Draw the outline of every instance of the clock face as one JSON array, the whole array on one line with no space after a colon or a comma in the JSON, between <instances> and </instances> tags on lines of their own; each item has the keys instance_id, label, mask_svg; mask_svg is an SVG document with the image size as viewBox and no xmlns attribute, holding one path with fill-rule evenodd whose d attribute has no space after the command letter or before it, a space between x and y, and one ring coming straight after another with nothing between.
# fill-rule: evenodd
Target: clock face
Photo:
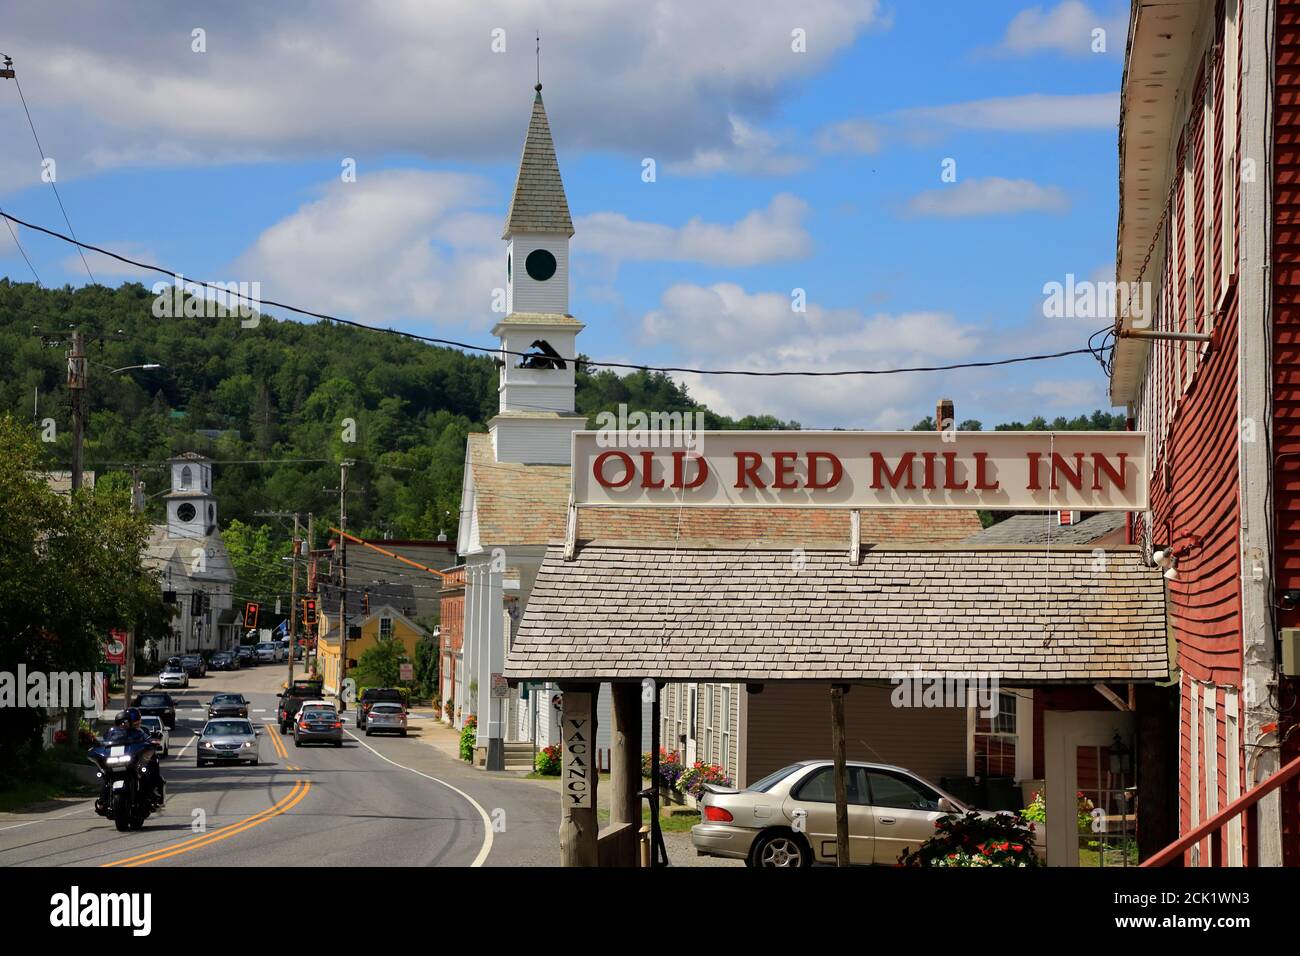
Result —
<instances>
[{"instance_id":1,"label":"clock face","mask_svg":"<svg viewBox=\"0 0 1300 956\"><path fill-rule=\"evenodd\" d=\"M557 266L555 258L550 252L544 249L538 249L533 251L527 256L525 264L528 275L536 281L546 281L555 274Z\"/></svg>"},{"instance_id":2,"label":"clock face","mask_svg":"<svg viewBox=\"0 0 1300 956\"><path fill-rule=\"evenodd\" d=\"M193 504L187 502L180 505L177 509L177 515L178 519L184 522L188 522L193 520L196 514L196 510Z\"/></svg>"}]
</instances>

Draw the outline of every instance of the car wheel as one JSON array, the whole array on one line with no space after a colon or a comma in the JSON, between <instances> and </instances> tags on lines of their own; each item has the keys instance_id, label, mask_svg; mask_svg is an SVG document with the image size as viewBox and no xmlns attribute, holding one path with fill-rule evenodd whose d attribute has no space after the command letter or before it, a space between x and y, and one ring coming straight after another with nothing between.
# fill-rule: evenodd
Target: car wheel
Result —
<instances>
[{"instance_id":1,"label":"car wheel","mask_svg":"<svg viewBox=\"0 0 1300 956\"><path fill-rule=\"evenodd\" d=\"M206 761L200 759L196 759L196 768L202 768L206 766Z\"/></svg>"},{"instance_id":2,"label":"car wheel","mask_svg":"<svg viewBox=\"0 0 1300 956\"><path fill-rule=\"evenodd\" d=\"M811 865L811 851L806 841L800 836L788 830L773 830L762 834L756 842L747 861L750 866L761 868L788 868L805 867Z\"/></svg>"},{"instance_id":3,"label":"car wheel","mask_svg":"<svg viewBox=\"0 0 1300 956\"><path fill-rule=\"evenodd\" d=\"M301 747L302 745L300 740L295 735L294 742L295 747Z\"/></svg>"},{"instance_id":4,"label":"car wheel","mask_svg":"<svg viewBox=\"0 0 1300 956\"><path fill-rule=\"evenodd\" d=\"M343 742L340 738L340 740L336 741L334 745L336 748L340 748L343 746Z\"/></svg>"},{"instance_id":5,"label":"car wheel","mask_svg":"<svg viewBox=\"0 0 1300 956\"><path fill-rule=\"evenodd\" d=\"M252 766L258 766L259 764L259 758L253 758L250 762Z\"/></svg>"},{"instance_id":6,"label":"car wheel","mask_svg":"<svg viewBox=\"0 0 1300 956\"><path fill-rule=\"evenodd\" d=\"M365 735L366 737L370 737L372 736L372 732L368 727L365 731Z\"/></svg>"},{"instance_id":7,"label":"car wheel","mask_svg":"<svg viewBox=\"0 0 1300 956\"><path fill-rule=\"evenodd\" d=\"M400 736L404 738L407 737L407 730L404 729L400 731Z\"/></svg>"}]
</instances>

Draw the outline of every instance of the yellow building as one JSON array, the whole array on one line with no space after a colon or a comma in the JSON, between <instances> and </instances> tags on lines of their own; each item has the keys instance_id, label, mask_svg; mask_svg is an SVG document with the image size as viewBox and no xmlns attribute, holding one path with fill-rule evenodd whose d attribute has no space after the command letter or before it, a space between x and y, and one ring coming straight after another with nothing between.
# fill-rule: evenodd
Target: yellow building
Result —
<instances>
[{"instance_id":1,"label":"yellow building","mask_svg":"<svg viewBox=\"0 0 1300 956\"><path fill-rule=\"evenodd\" d=\"M384 604L371 609L369 613L353 615L349 620L349 638L347 644L348 670L355 668L365 652L380 642L399 641L409 661L414 665L417 642L428 633L391 605ZM336 616L331 622L322 614L318 646L317 666L327 694L337 696L339 692L340 644Z\"/></svg>"}]
</instances>

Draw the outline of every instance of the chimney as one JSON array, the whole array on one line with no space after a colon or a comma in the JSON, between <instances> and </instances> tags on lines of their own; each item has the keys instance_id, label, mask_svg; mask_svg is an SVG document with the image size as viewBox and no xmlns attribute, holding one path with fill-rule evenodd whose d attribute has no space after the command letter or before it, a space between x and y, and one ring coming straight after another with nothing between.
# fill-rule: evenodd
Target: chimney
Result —
<instances>
[{"instance_id":1,"label":"chimney","mask_svg":"<svg viewBox=\"0 0 1300 956\"><path fill-rule=\"evenodd\" d=\"M945 428L945 423L952 423L955 428L955 412L953 400L944 398L945 399L939 399L936 405L935 422L935 429L942 432Z\"/></svg>"}]
</instances>

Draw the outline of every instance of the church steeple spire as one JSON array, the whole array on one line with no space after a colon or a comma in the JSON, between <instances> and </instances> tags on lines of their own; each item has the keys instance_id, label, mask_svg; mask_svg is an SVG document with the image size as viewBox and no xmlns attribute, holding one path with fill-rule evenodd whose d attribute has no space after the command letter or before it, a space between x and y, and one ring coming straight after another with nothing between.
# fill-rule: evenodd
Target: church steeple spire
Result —
<instances>
[{"instance_id":1,"label":"church steeple spire","mask_svg":"<svg viewBox=\"0 0 1300 956\"><path fill-rule=\"evenodd\" d=\"M558 234L571 237L574 231L541 92L541 85L537 82L532 112L515 185L502 238L507 239L517 233Z\"/></svg>"}]
</instances>

